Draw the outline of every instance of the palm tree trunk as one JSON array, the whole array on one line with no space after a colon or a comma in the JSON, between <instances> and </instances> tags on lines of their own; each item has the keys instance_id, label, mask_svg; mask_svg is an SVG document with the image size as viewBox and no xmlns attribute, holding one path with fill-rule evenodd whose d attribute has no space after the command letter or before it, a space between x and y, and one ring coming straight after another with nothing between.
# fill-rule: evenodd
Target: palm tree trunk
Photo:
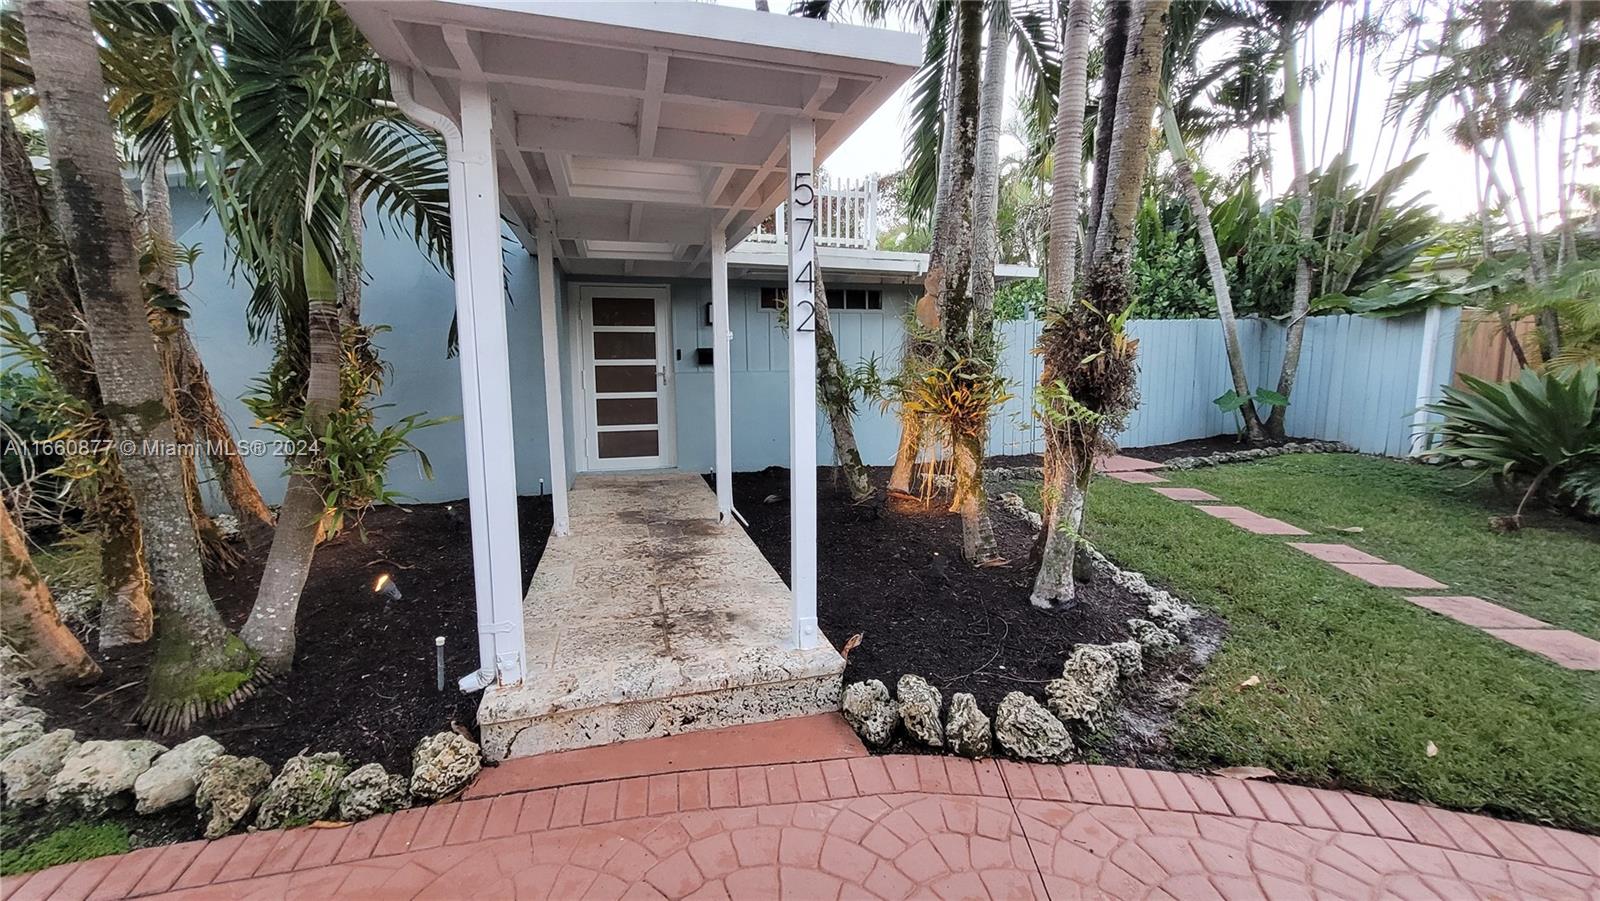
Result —
<instances>
[{"instance_id":1,"label":"palm tree trunk","mask_svg":"<svg viewBox=\"0 0 1600 901\"><path fill-rule=\"evenodd\" d=\"M978 356L992 364L994 356L993 314L995 287L995 268L998 261L998 234L997 227L999 176L998 144L1001 132L1005 96L1008 28L1006 18L999 15L990 15L988 43L980 93L977 133L977 155L974 168L972 260L973 330Z\"/></svg>"},{"instance_id":2,"label":"palm tree trunk","mask_svg":"<svg viewBox=\"0 0 1600 901\"><path fill-rule=\"evenodd\" d=\"M200 442L227 503L239 521L241 533L250 547L262 546L271 539L273 517L243 460L226 417L218 402L207 370L182 318L165 315L162 324L163 350L173 383L177 417L187 431L188 439ZM176 294L179 286L175 254L177 249L171 207L170 187L158 161L147 161L142 168L141 187L146 229L163 262L158 278L165 289ZM198 450L190 464L199 458Z\"/></svg>"},{"instance_id":3,"label":"palm tree trunk","mask_svg":"<svg viewBox=\"0 0 1600 901\"><path fill-rule=\"evenodd\" d=\"M116 454L105 454L92 496L85 503L101 530L101 577L102 599L99 644L102 649L147 641L154 632L153 611L144 563L137 511ZM104 440L110 435L109 426L100 412L103 400L85 330L70 261L63 261L56 272L43 275L27 295L28 311L40 335L49 373L90 412L93 439ZM0 162L4 172L3 193L0 197L0 219L7 234L31 236L29 240L54 246L61 242L49 207L23 143L9 114L0 118Z\"/></svg>"},{"instance_id":4,"label":"palm tree trunk","mask_svg":"<svg viewBox=\"0 0 1600 901\"><path fill-rule=\"evenodd\" d=\"M953 41L946 60L944 125L941 135L938 179L931 218L929 262L929 279L936 268L942 271L943 244L941 239L947 233L951 207L950 184L955 166L953 144L956 128L956 99L954 90L959 60L959 43ZM902 406L900 417L900 436L887 487L890 493L911 494L911 479L922 450L922 437L928 430L925 423ZM902 375L917 374L936 356L937 343L911 333L910 326L901 367ZM913 314L919 329L933 330L939 327L936 293L925 279L925 294L916 302Z\"/></svg>"},{"instance_id":5,"label":"palm tree trunk","mask_svg":"<svg viewBox=\"0 0 1600 901\"><path fill-rule=\"evenodd\" d=\"M1299 203L1298 235L1301 240L1308 240L1313 230L1315 213L1310 190L1302 124L1302 110L1297 53L1297 40L1291 20L1284 23L1282 36L1283 54L1284 101L1293 172L1293 191ZM1289 323L1287 327L1284 356L1276 391L1286 399L1290 398L1296 380L1309 307L1312 276L1309 257L1302 250L1297 259ZM1285 424L1287 405L1274 407L1266 423L1266 430L1272 438L1281 440L1287 437Z\"/></svg>"},{"instance_id":6,"label":"palm tree trunk","mask_svg":"<svg viewBox=\"0 0 1600 901\"><path fill-rule=\"evenodd\" d=\"M63 682L88 682L101 677L100 668L62 621L48 586L34 566L22 530L14 523L9 509L0 502L0 593L0 630L6 637L6 644L25 661L27 675L42 686Z\"/></svg>"},{"instance_id":7,"label":"palm tree trunk","mask_svg":"<svg viewBox=\"0 0 1600 901\"><path fill-rule=\"evenodd\" d=\"M1097 243L1102 203L1109 174L1110 152L1124 57L1128 44L1128 35L1133 4L1129 2L1117 2L1108 5L1101 74L1102 79L1094 138L1093 178L1088 211L1088 232L1082 250L1085 259L1092 255Z\"/></svg>"},{"instance_id":8,"label":"palm tree trunk","mask_svg":"<svg viewBox=\"0 0 1600 901\"><path fill-rule=\"evenodd\" d=\"M957 127L953 145L955 168L950 185L950 238L943 248L943 263L936 269L930 266L930 283L935 283L947 365L971 363L983 367L982 348L992 343L978 337L972 274L975 229L982 225L974 220L972 207L963 201L974 189L980 104L980 73L984 8L977 3L964 3L956 9L960 60L957 76ZM963 557L970 563L981 563L996 557L995 543L981 471L986 434L986 415L977 418L957 417L946 423L952 444L955 484L952 508L961 511Z\"/></svg>"},{"instance_id":9,"label":"palm tree trunk","mask_svg":"<svg viewBox=\"0 0 1600 901\"><path fill-rule=\"evenodd\" d=\"M51 157L66 246L70 254L112 435L126 449L121 462L143 526L143 545L157 613L157 649L140 718L160 729L184 728L201 714L225 710L248 690L255 668L254 656L226 628L207 592L177 460L163 451L176 443L171 411L165 405L165 380L147 321L131 214L126 204L93 29L86 5L29 0L21 5Z\"/></svg>"},{"instance_id":10,"label":"palm tree trunk","mask_svg":"<svg viewBox=\"0 0 1600 901\"><path fill-rule=\"evenodd\" d=\"M1263 444L1267 437L1253 402L1238 334L1238 328L1229 285L1208 209L1199 190L1192 164L1168 96L1163 103L1163 128L1181 189L1196 222L1212 285L1225 345L1225 351L1235 392L1244 402L1240 410L1247 436L1252 444Z\"/></svg>"},{"instance_id":11,"label":"palm tree trunk","mask_svg":"<svg viewBox=\"0 0 1600 901\"><path fill-rule=\"evenodd\" d=\"M1091 0L1072 0L1067 17L1055 129L1051 200L1046 266L1046 299L1048 309L1055 315L1068 308L1071 302L1080 248L1084 113L1087 102L1087 77L1090 35L1093 15Z\"/></svg>"},{"instance_id":12,"label":"palm tree trunk","mask_svg":"<svg viewBox=\"0 0 1600 901\"><path fill-rule=\"evenodd\" d=\"M295 629L299 602L313 559L326 511L321 480L302 471L316 462L308 458L297 460L289 478L274 537L252 611L240 634L244 641L261 656L262 665L272 672L285 672L292 668L296 642ZM335 281L309 240L304 245L305 282L308 299L308 372L302 416L311 435L321 435L340 402L341 341Z\"/></svg>"},{"instance_id":13,"label":"palm tree trunk","mask_svg":"<svg viewBox=\"0 0 1600 901\"><path fill-rule=\"evenodd\" d=\"M1049 237L1046 265L1046 301L1050 319L1061 317L1072 305L1079 252L1084 116L1087 99L1088 46L1092 22L1092 0L1071 0L1066 26L1055 129ZM1034 605L1047 608L1074 598L1073 563L1084 494L1076 487L1075 471L1083 467L1073 457L1072 447L1059 424L1045 422L1044 482L1041 489L1042 526L1033 551L1038 567L1030 599ZM1041 391L1061 378L1048 355L1041 376Z\"/></svg>"},{"instance_id":14,"label":"palm tree trunk","mask_svg":"<svg viewBox=\"0 0 1600 901\"><path fill-rule=\"evenodd\" d=\"M1131 404L1133 365L1131 352L1101 352L1093 364L1084 365L1074 347L1116 348L1110 325L1133 299L1128 286L1135 217L1149 153L1150 127L1160 77L1169 0L1146 0L1130 9L1121 27L1108 30L1104 57L1119 60L1115 108L1101 107L1100 116L1112 118L1108 139L1095 148L1105 165L1091 198L1092 208L1099 211L1089 253L1085 283L1086 306L1069 305L1070 319L1056 319L1041 337L1040 352L1045 362L1040 392L1057 393L1065 386L1069 396L1095 414L1093 418L1067 417L1047 419L1043 527L1035 552L1039 565L1030 599L1035 606L1048 608L1071 603L1076 595L1074 572L1088 485L1092 477L1095 454L1109 443L1100 417L1119 418ZM1062 91L1072 88L1078 74L1063 68ZM1056 165L1064 150L1058 131ZM1071 199L1054 197L1052 203L1071 203ZM1062 218L1053 211L1052 222Z\"/></svg>"},{"instance_id":15,"label":"palm tree trunk","mask_svg":"<svg viewBox=\"0 0 1600 901\"><path fill-rule=\"evenodd\" d=\"M838 466L844 475L852 503L858 505L870 503L876 494L860 454L853 430L854 403L849 391L847 374L839 355L832 331L820 267L814 287L814 318L817 355L817 388L820 402L828 418Z\"/></svg>"}]
</instances>

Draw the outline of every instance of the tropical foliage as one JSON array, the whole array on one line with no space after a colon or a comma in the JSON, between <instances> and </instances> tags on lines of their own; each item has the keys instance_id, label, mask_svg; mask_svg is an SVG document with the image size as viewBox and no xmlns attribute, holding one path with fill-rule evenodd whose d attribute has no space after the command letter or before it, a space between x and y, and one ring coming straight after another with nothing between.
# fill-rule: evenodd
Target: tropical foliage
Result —
<instances>
[{"instance_id":1,"label":"tropical foliage","mask_svg":"<svg viewBox=\"0 0 1600 901\"><path fill-rule=\"evenodd\" d=\"M1600 515L1600 368L1591 362L1565 375L1525 370L1513 381L1494 383L1463 375L1466 388L1445 387L1443 400L1426 408L1443 419L1430 428L1443 441L1427 452L1455 465L1480 467L1505 482L1524 488L1523 499L1510 523L1514 525L1528 499L1539 494L1592 515Z\"/></svg>"}]
</instances>

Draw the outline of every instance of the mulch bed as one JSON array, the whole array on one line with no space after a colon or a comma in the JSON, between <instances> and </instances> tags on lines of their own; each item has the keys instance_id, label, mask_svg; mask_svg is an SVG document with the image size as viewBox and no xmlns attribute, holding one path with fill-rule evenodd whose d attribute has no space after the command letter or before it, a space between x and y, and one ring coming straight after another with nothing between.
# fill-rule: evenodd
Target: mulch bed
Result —
<instances>
[{"instance_id":1,"label":"mulch bed","mask_svg":"<svg viewBox=\"0 0 1600 901\"><path fill-rule=\"evenodd\" d=\"M937 503L925 507L920 500L896 495L869 509L852 506L844 487L826 468L819 471L818 616L824 633L838 648L857 633L863 640L848 656L845 683L876 677L892 690L901 675L911 673L925 677L943 693L970 692L990 715L1006 693L1019 690L1042 700L1045 683L1061 676L1062 665L1074 644L1118 641L1128 637L1126 619L1146 616L1144 602L1108 580L1094 577L1080 583L1077 603L1068 609L1043 610L1030 606L1032 529L1022 520L992 505L991 514L1000 553L1010 561L1006 566L974 568L960 561L960 518ZM1182 689L1203 664L1193 649L1214 644L1222 625L1209 617L1196 628L1201 638L1166 661L1151 666L1146 678L1119 700L1119 716L1088 744L1105 761L1151 763L1166 758L1161 730L1181 700ZM789 569L788 469L734 474L735 507L749 520L752 539L786 581ZM872 473L881 492L887 480L886 468ZM916 752L916 746L895 746L891 752Z\"/></svg>"},{"instance_id":2,"label":"mulch bed","mask_svg":"<svg viewBox=\"0 0 1600 901\"><path fill-rule=\"evenodd\" d=\"M222 718L199 723L189 733L157 736L134 723L152 648L149 644L97 654L105 673L100 683L84 689L60 689L27 700L49 713L48 728L73 728L81 739L149 738L170 746L200 734L212 735L233 753L261 757L276 768L303 749L341 752L354 765L377 761L393 772L410 773L410 752L421 738L459 724L473 729L479 694L464 695L454 683L478 665L470 526L466 501L378 508L366 516L360 533L351 529L323 544L317 551L300 604L294 669ZM231 571L208 573L208 588L227 621L236 628L243 623L254 600L267 553L266 547L245 550L246 562ZM552 520L550 499L520 498L520 529L524 587L542 553ZM395 580L404 598L388 603L372 589L377 576L387 571ZM446 637L446 688L436 688L435 636Z\"/></svg>"},{"instance_id":3,"label":"mulch bed","mask_svg":"<svg viewBox=\"0 0 1600 901\"><path fill-rule=\"evenodd\" d=\"M1205 456L1216 453L1231 452L1248 449L1254 446L1234 434L1220 434L1211 437L1192 439L1165 445L1118 448L1117 454L1160 463L1182 457ZM1037 454L995 456L987 459L985 465L991 467L1042 466L1042 457ZM1261 446L1274 446L1287 442L1270 442ZM1301 439L1289 438L1289 442Z\"/></svg>"}]
</instances>

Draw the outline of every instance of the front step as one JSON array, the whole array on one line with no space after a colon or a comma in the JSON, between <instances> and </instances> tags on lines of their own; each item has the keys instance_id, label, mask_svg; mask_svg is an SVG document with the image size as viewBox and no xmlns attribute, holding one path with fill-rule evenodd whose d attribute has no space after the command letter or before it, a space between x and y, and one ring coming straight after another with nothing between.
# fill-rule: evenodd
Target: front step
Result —
<instances>
[{"instance_id":1,"label":"front step","mask_svg":"<svg viewBox=\"0 0 1600 901\"><path fill-rule=\"evenodd\" d=\"M615 743L839 711L843 662L830 646L826 649L839 665L814 652L789 651L798 677L772 681L757 681L772 674L770 667L756 666L724 674L726 686L696 692L688 681L675 686L654 683L645 695L619 687L607 701L576 707L566 707L568 701L580 701L584 686L576 686L563 698L554 698L539 685L489 689L478 712L483 751L490 759L500 760Z\"/></svg>"},{"instance_id":2,"label":"front step","mask_svg":"<svg viewBox=\"0 0 1600 901\"><path fill-rule=\"evenodd\" d=\"M533 577L523 608L527 674L521 686L487 689L478 714L485 755L496 760L839 710L844 659L824 638L819 648L794 650L793 596L742 527L717 522L716 497L698 474L667 472L639 475L579 476L570 497L571 535L550 538Z\"/></svg>"}]
</instances>

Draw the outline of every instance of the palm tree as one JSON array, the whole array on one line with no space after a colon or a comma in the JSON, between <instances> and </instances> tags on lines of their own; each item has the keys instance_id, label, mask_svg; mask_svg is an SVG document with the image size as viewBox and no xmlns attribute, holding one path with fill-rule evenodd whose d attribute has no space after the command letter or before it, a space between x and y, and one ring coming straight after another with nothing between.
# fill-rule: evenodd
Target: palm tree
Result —
<instances>
[{"instance_id":1,"label":"palm tree","mask_svg":"<svg viewBox=\"0 0 1600 901\"><path fill-rule=\"evenodd\" d=\"M1325 3L1296 0L1267 0L1263 7L1278 36L1282 57L1283 99L1293 173L1292 192L1298 203L1296 240L1305 245L1311 241L1316 212L1311 192L1303 126L1301 76L1297 46L1301 32L1325 7ZM1289 318L1286 330L1285 350L1276 390L1285 401L1291 397L1297 375L1306 321L1310 313L1312 278L1310 250L1302 248L1297 257ZM1277 441L1286 438L1287 403L1275 406L1264 425L1268 435Z\"/></svg>"},{"instance_id":2,"label":"palm tree","mask_svg":"<svg viewBox=\"0 0 1600 901\"><path fill-rule=\"evenodd\" d=\"M70 255L112 435L124 449L121 463L139 513L157 620L157 649L139 718L160 728L184 727L202 713L226 709L248 691L256 668L255 654L227 630L207 592L176 455L161 453L176 442L171 412L166 406L165 376L151 339L136 254L132 218L126 204L93 27L85 5L28 0L21 7L35 70L66 247Z\"/></svg>"},{"instance_id":3,"label":"palm tree","mask_svg":"<svg viewBox=\"0 0 1600 901\"><path fill-rule=\"evenodd\" d=\"M88 420L89 437L101 443L110 435L109 424L101 413L102 393L86 337L76 283L69 260L52 251L62 242L22 138L9 114L0 117L0 166L3 170L3 192L0 196L0 221L9 240L38 248L37 258L49 261L23 292L31 319L39 332L47 371L81 405ZM104 454L96 463L96 479L79 481L78 486L92 485L87 504L101 531L101 580L104 593L98 642L102 649L143 642L152 637L154 625L148 577L145 569L137 510L116 454ZM29 268L10 258L5 264L15 274Z\"/></svg>"},{"instance_id":4,"label":"palm tree","mask_svg":"<svg viewBox=\"0 0 1600 901\"><path fill-rule=\"evenodd\" d=\"M184 99L186 78L179 75L173 38L180 25L173 7L156 3L99 4L92 8L103 43L102 66L111 90L110 105L123 133L130 138L140 158L143 217L152 271L147 273L152 293L174 300L178 293L178 248L174 231L166 169L169 152L176 150L189 165L198 148L177 114ZM184 319L157 304L154 312L159 322L158 333L176 402L174 408L181 441L199 440L205 449L206 459L248 545L257 546L269 542L274 519L239 452L239 448ZM202 509L195 512L203 533L212 533ZM193 458L186 458L186 476L192 477Z\"/></svg>"},{"instance_id":5,"label":"palm tree","mask_svg":"<svg viewBox=\"0 0 1600 901\"><path fill-rule=\"evenodd\" d=\"M1170 4L1169 0L1142 0L1109 21L1104 45L1105 79L1117 81L1114 91L1103 88L1101 98L1116 97L1100 111L1102 124L1110 118L1108 142L1097 144L1097 168L1105 173L1097 181L1091 202L1093 230L1088 245L1082 299L1063 307L1054 307L1037 349L1045 364L1035 402L1046 431L1044 503L1049 525L1042 531L1036 553L1040 562L1030 599L1036 606L1049 607L1072 602L1076 590L1073 571L1087 486L1095 456L1110 447L1110 437L1133 404L1136 344L1122 331L1132 303L1130 271L1135 219L1146 170ZM1065 133L1056 138L1056 166L1067 165L1075 116L1081 129L1081 116L1068 112ZM1064 192L1052 198L1052 204L1070 205L1067 210L1052 210L1051 222L1071 221L1078 197ZM1063 89L1077 91L1078 73L1064 69ZM1069 9L1068 55L1074 55L1073 12ZM1046 292L1070 297L1070 289L1059 284Z\"/></svg>"},{"instance_id":6,"label":"palm tree","mask_svg":"<svg viewBox=\"0 0 1600 901\"><path fill-rule=\"evenodd\" d=\"M341 8L327 0L292 4L225 3L203 16L183 6L177 58L178 71L194 70L178 113L185 132L215 151L198 158L231 251L253 284L248 316L256 334L271 328L279 340L279 358L267 380L268 394L254 408L289 433L317 446L347 437L329 429L335 415L366 400L367 387L341 393L341 375L367 386L375 381L355 370L379 367L359 328L343 335L343 322L359 322L361 200L371 196L380 211L406 225L431 258L448 269L450 239L447 189L442 149L388 105L387 73ZM325 456L315 449L290 461L289 482L257 598L241 634L272 671L292 666L300 596L319 539L350 504Z\"/></svg>"},{"instance_id":7,"label":"palm tree","mask_svg":"<svg viewBox=\"0 0 1600 901\"><path fill-rule=\"evenodd\" d=\"M1181 71L1190 71L1197 63L1197 52L1202 41L1228 25L1239 24L1236 16L1209 23L1205 19L1214 15L1217 8L1207 0L1177 5L1169 38L1161 88L1162 126L1179 187L1195 221L1213 290L1228 364L1235 393L1242 403L1239 411L1249 442L1259 444L1268 438L1253 401L1228 279L1208 207L1199 187L1180 124L1179 107L1174 100L1173 86ZM1186 99L1192 103L1198 93L1224 77L1234 58L1185 86Z\"/></svg>"},{"instance_id":8,"label":"palm tree","mask_svg":"<svg viewBox=\"0 0 1600 901\"><path fill-rule=\"evenodd\" d=\"M6 644L23 660L26 674L38 684L47 685L59 682L86 682L99 678L101 670L61 619L49 589L33 564L22 530L14 523L8 507L0 502L0 550L6 562L0 574L0 629L6 636Z\"/></svg>"},{"instance_id":9,"label":"palm tree","mask_svg":"<svg viewBox=\"0 0 1600 901\"><path fill-rule=\"evenodd\" d=\"M1063 321L1072 310L1077 261L1079 257L1084 127L1093 0L1071 0L1065 24L1059 98L1055 123L1049 239L1046 263L1046 321ZM1074 424L1066 418L1054 423L1046 416L1046 448L1041 499L1042 527L1035 555L1041 563L1030 598L1036 606L1047 607L1073 596L1074 537L1080 526L1085 483L1080 485L1079 470L1093 472L1075 462L1070 432ZM1047 355L1041 374L1041 393L1066 377Z\"/></svg>"},{"instance_id":10,"label":"palm tree","mask_svg":"<svg viewBox=\"0 0 1600 901\"><path fill-rule=\"evenodd\" d=\"M952 508L961 511L963 558L971 563L983 563L997 556L981 473L987 428L987 412L997 391L992 356L992 336L979 333L980 315L972 282L976 222L972 207L961 200L974 190L980 103L979 65L984 27L983 8L977 3L964 3L956 11L958 47L956 127L951 146L953 165L949 186L950 208L948 238L934 237L944 249L942 265L931 266L926 284L935 300L943 339L938 368L942 385L936 410L952 446L955 482ZM981 327L990 328L986 318Z\"/></svg>"}]
</instances>

